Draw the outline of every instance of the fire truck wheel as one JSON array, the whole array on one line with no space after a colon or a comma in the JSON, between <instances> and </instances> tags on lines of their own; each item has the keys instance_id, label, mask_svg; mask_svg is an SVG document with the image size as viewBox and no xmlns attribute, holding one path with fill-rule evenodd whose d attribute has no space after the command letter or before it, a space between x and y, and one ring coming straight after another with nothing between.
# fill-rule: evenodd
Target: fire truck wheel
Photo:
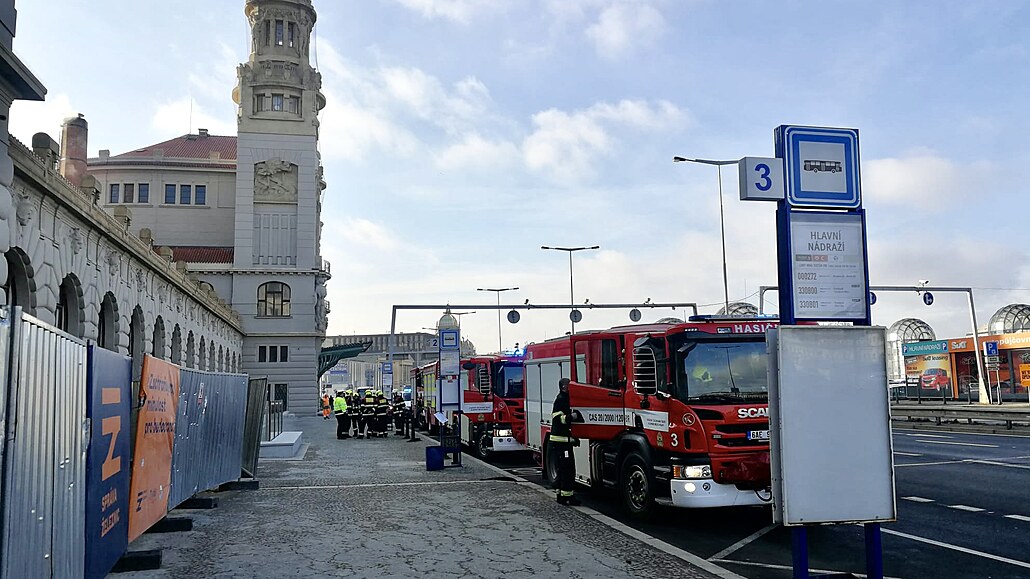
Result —
<instances>
[{"instance_id":1,"label":"fire truck wheel","mask_svg":"<svg viewBox=\"0 0 1030 579\"><path fill-rule=\"evenodd\" d=\"M649 466L641 455L635 452L630 454L623 460L620 479L619 490L623 505L628 514L635 518L642 519L651 515L654 509L654 481Z\"/></svg>"},{"instance_id":2,"label":"fire truck wheel","mask_svg":"<svg viewBox=\"0 0 1030 579\"><path fill-rule=\"evenodd\" d=\"M486 460L492 455L492 433L486 429L479 429L473 442L473 449L476 457L482 460Z\"/></svg>"},{"instance_id":3,"label":"fire truck wheel","mask_svg":"<svg viewBox=\"0 0 1030 579\"><path fill-rule=\"evenodd\" d=\"M558 479L558 467L557 452L553 444L548 442L543 453L544 458L542 472L543 477L545 482L553 486Z\"/></svg>"}]
</instances>

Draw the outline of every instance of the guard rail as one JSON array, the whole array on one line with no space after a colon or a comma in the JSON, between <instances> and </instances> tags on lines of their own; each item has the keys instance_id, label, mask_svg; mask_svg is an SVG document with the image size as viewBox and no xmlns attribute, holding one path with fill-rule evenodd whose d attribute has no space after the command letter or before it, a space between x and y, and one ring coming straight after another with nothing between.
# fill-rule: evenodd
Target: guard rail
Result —
<instances>
[{"instance_id":1,"label":"guard rail","mask_svg":"<svg viewBox=\"0 0 1030 579\"><path fill-rule=\"evenodd\" d=\"M891 417L896 420L905 417L909 419L929 419L934 421L936 425L941 425L943 420L964 420L971 424L975 421L1001 422L1005 425L1006 430L1011 430L1018 426L1023 427L1030 426L1030 405L1008 406L1010 407L950 404L946 405L912 404L891 404Z\"/></svg>"}]
</instances>

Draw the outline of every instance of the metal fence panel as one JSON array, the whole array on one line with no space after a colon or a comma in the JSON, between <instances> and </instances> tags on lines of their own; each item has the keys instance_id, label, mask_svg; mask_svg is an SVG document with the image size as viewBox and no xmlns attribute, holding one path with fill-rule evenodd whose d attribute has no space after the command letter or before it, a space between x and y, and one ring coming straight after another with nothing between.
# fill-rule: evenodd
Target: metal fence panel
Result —
<instances>
[{"instance_id":1,"label":"metal fence panel","mask_svg":"<svg viewBox=\"0 0 1030 579\"><path fill-rule=\"evenodd\" d=\"M11 318L12 367L10 373L3 476L4 480L2 549L0 553L0 577L82 577L84 572L85 459L87 446L85 406L86 390L86 349L84 343L14 308Z\"/></svg>"},{"instance_id":2,"label":"metal fence panel","mask_svg":"<svg viewBox=\"0 0 1030 579\"><path fill-rule=\"evenodd\" d=\"M242 470L251 477L256 477L256 472L260 451L261 435L264 422L263 418L266 408L267 377L249 379L243 443L242 444Z\"/></svg>"},{"instance_id":3,"label":"metal fence panel","mask_svg":"<svg viewBox=\"0 0 1030 579\"><path fill-rule=\"evenodd\" d=\"M180 390L179 407L176 420L176 440L173 454L172 483L169 495L169 507L173 508L198 492L212 488L240 477L245 410L248 396L247 379L245 375L218 374L182 369L180 373Z\"/></svg>"}]
</instances>

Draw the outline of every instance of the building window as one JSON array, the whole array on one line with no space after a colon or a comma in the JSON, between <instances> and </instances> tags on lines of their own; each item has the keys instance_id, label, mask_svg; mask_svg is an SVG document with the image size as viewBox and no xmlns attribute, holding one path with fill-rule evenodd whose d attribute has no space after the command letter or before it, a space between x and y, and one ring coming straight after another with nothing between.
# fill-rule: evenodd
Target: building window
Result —
<instances>
[{"instance_id":1,"label":"building window","mask_svg":"<svg viewBox=\"0 0 1030 579\"><path fill-rule=\"evenodd\" d=\"M272 111L282 111L284 103L284 96L281 94L272 94Z\"/></svg>"},{"instance_id":2,"label":"building window","mask_svg":"<svg viewBox=\"0 0 1030 579\"><path fill-rule=\"evenodd\" d=\"M289 347L286 345L262 345L258 347L258 363L284 363L289 361Z\"/></svg>"},{"instance_id":3,"label":"building window","mask_svg":"<svg viewBox=\"0 0 1030 579\"><path fill-rule=\"evenodd\" d=\"M258 287L257 296L257 316L268 317L290 317L290 287L284 283L278 282L268 282Z\"/></svg>"},{"instance_id":4,"label":"building window","mask_svg":"<svg viewBox=\"0 0 1030 579\"><path fill-rule=\"evenodd\" d=\"M253 106L255 112L262 112L264 109L264 95L259 94L254 96L254 108Z\"/></svg>"},{"instance_id":5,"label":"building window","mask_svg":"<svg viewBox=\"0 0 1030 579\"><path fill-rule=\"evenodd\" d=\"M195 205L206 205L206 185L195 185Z\"/></svg>"},{"instance_id":6,"label":"building window","mask_svg":"<svg viewBox=\"0 0 1030 579\"><path fill-rule=\"evenodd\" d=\"M180 204L187 205L191 203L191 195L192 189L191 185L180 185Z\"/></svg>"},{"instance_id":7,"label":"building window","mask_svg":"<svg viewBox=\"0 0 1030 579\"><path fill-rule=\"evenodd\" d=\"M165 184L165 193L164 204L174 204L176 199L176 184Z\"/></svg>"},{"instance_id":8,"label":"building window","mask_svg":"<svg viewBox=\"0 0 1030 579\"><path fill-rule=\"evenodd\" d=\"M275 44L278 46L283 46L284 42L284 20L275 20Z\"/></svg>"},{"instance_id":9,"label":"building window","mask_svg":"<svg viewBox=\"0 0 1030 579\"><path fill-rule=\"evenodd\" d=\"M288 22L288 46L292 48L295 46L295 24L292 22Z\"/></svg>"},{"instance_id":10,"label":"building window","mask_svg":"<svg viewBox=\"0 0 1030 579\"><path fill-rule=\"evenodd\" d=\"M271 40L270 31L271 21L266 20L264 23L263 40L263 44L267 46L270 45L270 38Z\"/></svg>"},{"instance_id":11,"label":"building window","mask_svg":"<svg viewBox=\"0 0 1030 579\"><path fill-rule=\"evenodd\" d=\"M133 203L134 197L134 184L130 183L125 183L123 191L124 192L123 199L123 203Z\"/></svg>"},{"instance_id":12,"label":"building window","mask_svg":"<svg viewBox=\"0 0 1030 579\"><path fill-rule=\"evenodd\" d=\"M149 203L149 183L139 183L138 186L138 202L142 204Z\"/></svg>"},{"instance_id":13,"label":"building window","mask_svg":"<svg viewBox=\"0 0 1030 579\"><path fill-rule=\"evenodd\" d=\"M110 192L109 203L119 203L119 198L120 184L110 184Z\"/></svg>"},{"instance_id":14,"label":"building window","mask_svg":"<svg viewBox=\"0 0 1030 579\"><path fill-rule=\"evenodd\" d=\"M300 114L300 97L292 96L287 99L287 112L295 114Z\"/></svg>"}]
</instances>

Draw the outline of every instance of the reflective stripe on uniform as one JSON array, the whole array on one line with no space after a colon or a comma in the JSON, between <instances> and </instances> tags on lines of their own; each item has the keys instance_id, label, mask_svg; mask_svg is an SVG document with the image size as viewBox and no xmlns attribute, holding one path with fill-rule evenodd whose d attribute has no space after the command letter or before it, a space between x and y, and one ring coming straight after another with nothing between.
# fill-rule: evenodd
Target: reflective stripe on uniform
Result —
<instances>
[{"instance_id":1,"label":"reflective stripe on uniform","mask_svg":"<svg viewBox=\"0 0 1030 579\"><path fill-rule=\"evenodd\" d=\"M556 435L551 435L549 439L553 442L571 443L573 438L564 436Z\"/></svg>"},{"instance_id":2,"label":"reflective stripe on uniform","mask_svg":"<svg viewBox=\"0 0 1030 579\"><path fill-rule=\"evenodd\" d=\"M574 492L573 491L569 491L561 490L563 491L559 491L559 496L564 497L569 497L573 496Z\"/></svg>"}]
</instances>

